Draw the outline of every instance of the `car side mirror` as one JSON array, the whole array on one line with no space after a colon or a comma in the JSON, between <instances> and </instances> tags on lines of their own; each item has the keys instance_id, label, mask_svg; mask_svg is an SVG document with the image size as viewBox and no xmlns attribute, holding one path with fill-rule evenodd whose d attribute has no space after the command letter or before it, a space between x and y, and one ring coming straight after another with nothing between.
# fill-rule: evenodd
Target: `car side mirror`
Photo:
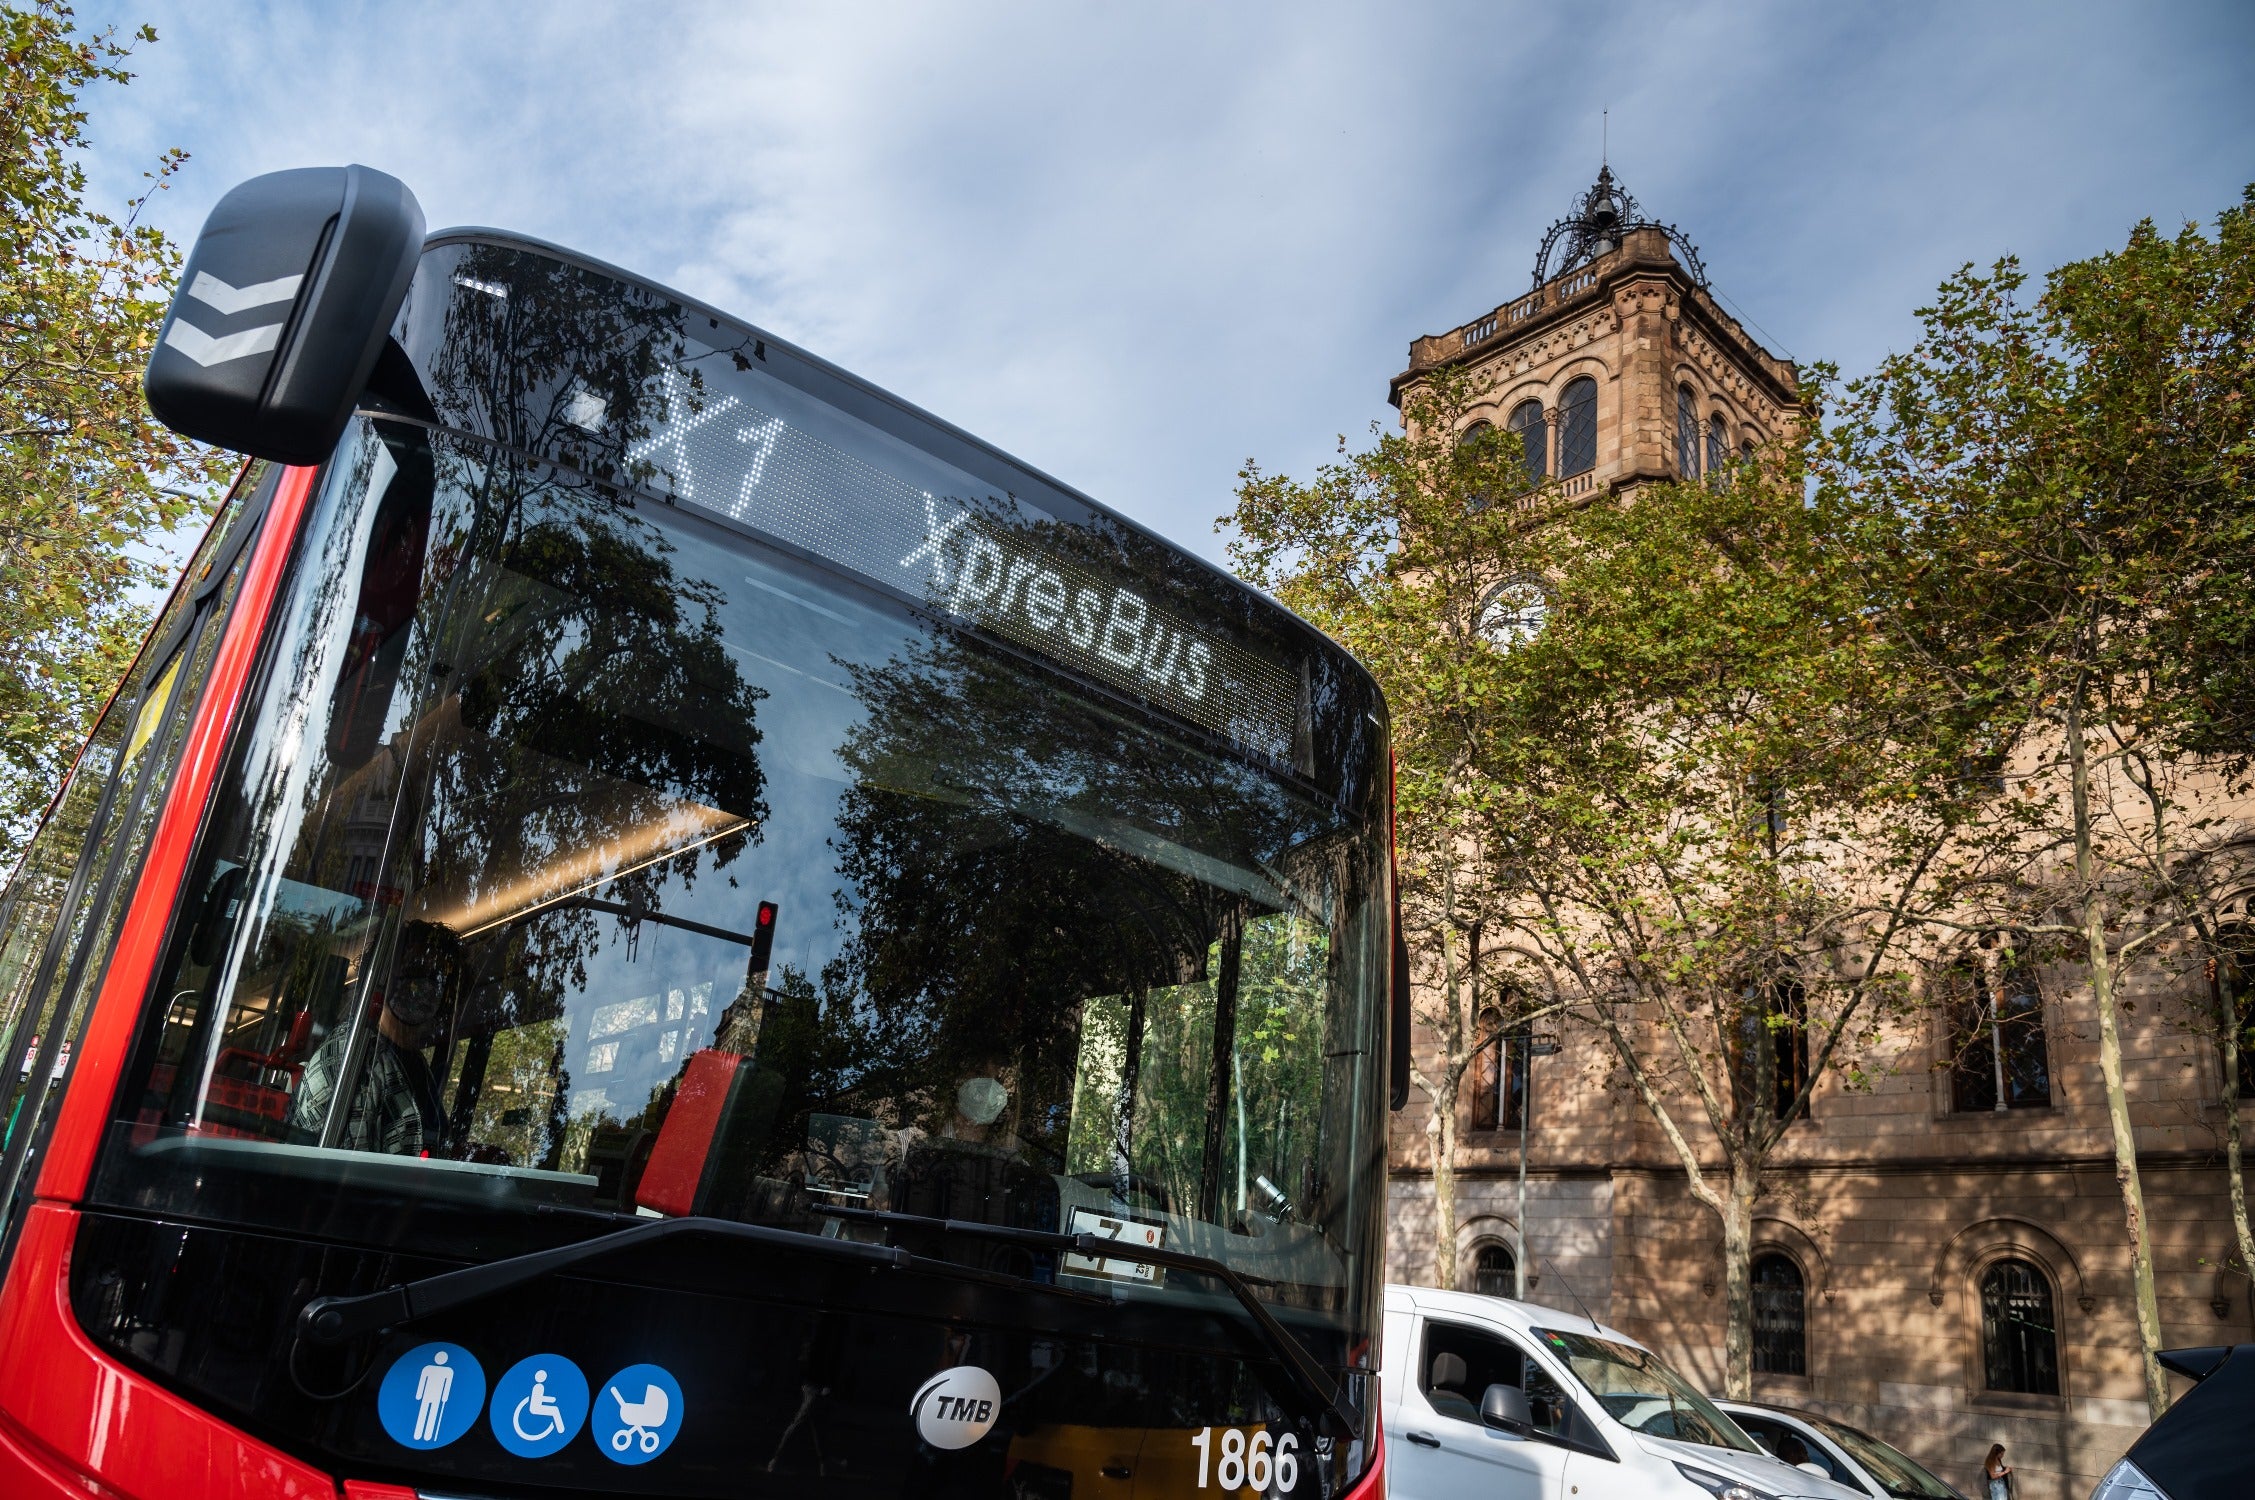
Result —
<instances>
[{"instance_id":1,"label":"car side mirror","mask_svg":"<svg viewBox=\"0 0 2255 1500\"><path fill-rule=\"evenodd\" d=\"M1497 1383L1486 1388L1481 1406L1481 1417L1484 1425L1521 1437L1531 1434L1533 1425L1529 1403L1523 1387Z\"/></svg>"},{"instance_id":2,"label":"car side mirror","mask_svg":"<svg viewBox=\"0 0 2255 1500\"><path fill-rule=\"evenodd\" d=\"M218 200L191 250L144 376L144 390L152 413L189 438L270 460L303 465L325 460L350 418L404 298L422 246L425 219L406 185L381 172L358 165L278 171L242 183Z\"/></svg>"}]
</instances>

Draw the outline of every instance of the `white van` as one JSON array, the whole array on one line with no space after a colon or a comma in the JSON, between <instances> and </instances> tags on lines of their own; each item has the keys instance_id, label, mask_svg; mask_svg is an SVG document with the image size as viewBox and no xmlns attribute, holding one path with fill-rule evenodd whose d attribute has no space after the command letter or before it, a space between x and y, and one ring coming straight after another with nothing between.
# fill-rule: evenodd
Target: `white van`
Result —
<instances>
[{"instance_id":1,"label":"white van","mask_svg":"<svg viewBox=\"0 0 2255 1500\"><path fill-rule=\"evenodd\" d=\"M1381 1397L1390 1500L1795 1500L1858 1500L1857 1492L1774 1459L1666 1363L1631 1337L1579 1315L1488 1296L1390 1284L1386 1289Z\"/></svg>"}]
</instances>

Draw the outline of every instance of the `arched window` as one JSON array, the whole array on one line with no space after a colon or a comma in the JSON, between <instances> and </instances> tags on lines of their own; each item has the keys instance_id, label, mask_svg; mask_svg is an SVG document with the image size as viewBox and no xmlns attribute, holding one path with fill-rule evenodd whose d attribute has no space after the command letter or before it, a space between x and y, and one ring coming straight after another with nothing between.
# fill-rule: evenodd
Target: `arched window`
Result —
<instances>
[{"instance_id":1,"label":"arched window","mask_svg":"<svg viewBox=\"0 0 2255 1500\"><path fill-rule=\"evenodd\" d=\"M1521 438L1525 456L1526 471L1530 482L1539 481L1547 472L1548 427L1544 420L1544 411L1540 400L1529 400L1519 404L1512 412L1509 421L1509 428Z\"/></svg>"},{"instance_id":2,"label":"arched window","mask_svg":"<svg viewBox=\"0 0 2255 1500\"><path fill-rule=\"evenodd\" d=\"M1943 979L1949 990L1947 1009L1951 1024L1952 1109L1961 1113L2047 1107L2052 1103L2042 997L2032 974L2024 962L2008 961L2001 967L1997 992L1992 995L1981 963L1968 958L1951 967Z\"/></svg>"},{"instance_id":3,"label":"arched window","mask_svg":"<svg viewBox=\"0 0 2255 1500\"><path fill-rule=\"evenodd\" d=\"M2053 1311L2057 1301L2045 1272L2024 1260L2009 1258L1995 1262L1983 1273L1980 1284L1984 1370L1988 1390L2054 1396L2059 1394L2056 1329Z\"/></svg>"},{"instance_id":4,"label":"arched window","mask_svg":"<svg viewBox=\"0 0 2255 1500\"><path fill-rule=\"evenodd\" d=\"M1680 385L1677 394L1677 418L1676 459L1680 478L1686 481L1697 479L1701 473L1700 454L1701 431L1696 412L1696 398L1689 385Z\"/></svg>"},{"instance_id":5,"label":"arched window","mask_svg":"<svg viewBox=\"0 0 2255 1500\"><path fill-rule=\"evenodd\" d=\"M1475 1130L1520 1130L1524 1128L1527 1090L1527 1056L1524 1034L1505 1034L1500 1011L1484 1010L1481 1019L1481 1030L1492 1038L1475 1054L1469 1076L1471 1095L1471 1127Z\"/></svg>"},{"instance_id":6,"label":"arched window","mask_svg":"<svg viewBox=\"0 0 2255 1500\"><path fill-rule=\"evenodd\" d=\"M1738 1108L1744 1111L1758 1096L1757 1091L1765 1071L1770 1079L1769 1109L1777 1117L1783 1119L1809 1078L1810 1062L1806 992L1797 981L1784 980L1766 986L1767 1004L1757 1004L1757 992L1750 988L1742 998L1732 1056L1734 1090Z\"/></svg>"},{"instance_id":7,"label":"arched window","mask_svg":"<svg viewBox=\"0 0 2255 1500\"><path fill-rule=\"evenodd\" d=\"M1483 419L1476 419L1463 430L1459 438L1459 448L1470 446L1482 435L1492 431L1492 424ZM1475 510L1485 508L1492 498L1488 495L1476 491L1469 496L1469 506Z\"/></svg>"},{"instance_id":8,"label":"arched window","mask_svg":"<svg viewBox=\"0 0 2255 1500\"><path fill-rule=\"evenodd\" d=\"M1710 416L1707 435L1706 466L1709 476L1719 478L1725 468L1729 455L1725 419L1719 412Z\"/></svg>"},{"instance_id":9,"label":"arched window","mask_svg":"<svg viewBox=\"0 0 2255 1500\"><path fill-rule=\"evenodd\" d=\"M1796 1376L1806 1375L1805 1290L1803 1274L1794 1259L1782 1253L1770 1252L1757 1256L1752 1263L1752 1364L1754 1372Z\"/></svg>"},{"instance_id":10,"label":"arched window","mask_svg":"<svg viewBox=\"0 0 2255 1500\"><path fill-rule=\"evenodd\" d=\"M1512 1249L1505 1244L1491 1242L1480 1247L1475 1256L1472 1291L1481 1294L1509 1298L1517 1296L1516 1263Z\"/></svg>"},{"instance_id":11,"label":"arched window","mask_svg":"<svg viewBox=\"0 0 2255 1500\"><path fill-rule=\"evenodd\" d=\"M1584 376L1569 383L1562 394L1559 407L1558 475L1564 479L1594 468L1596 460L1597 421L1596 416L1597 387L1593 379Z\"/></svg>"}]
</instances>

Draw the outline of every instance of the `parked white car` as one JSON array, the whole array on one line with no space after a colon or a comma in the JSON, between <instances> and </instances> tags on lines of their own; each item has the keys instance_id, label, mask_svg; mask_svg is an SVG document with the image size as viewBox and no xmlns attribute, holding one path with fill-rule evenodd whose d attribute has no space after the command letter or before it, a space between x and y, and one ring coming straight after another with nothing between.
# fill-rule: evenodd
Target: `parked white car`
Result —
<instances>
[{"instance_id":1,"label":"parked white car","mask_svg":"<svg viewBox=\"0 0 2255 1500\"><path fill-rule=\"evenodd\" d=\"M1884 1500L1967 1500L1961 1492L1891 1445L1852 1426L1813 1413L1767 1404L1722 1400L1715 1403L1768 1452L1798 1466L1812 1467L1864 1494Z\"/></svg>"},{"instance_id":2,"label":"parked white car","mask_svg":"<svg viewBox=\"0 0 2255 1500\"><path fill-rule=\"evenodd\" d=\"M1386 1287L1381 1396L1390 1500L1776 1500L1861 1500L1858 1491L1778 1461L1767 1453L1699 1391L1636 1339L1582 1316L1490 1296L1396 1285Z\"/></svg>"}]
</instances>

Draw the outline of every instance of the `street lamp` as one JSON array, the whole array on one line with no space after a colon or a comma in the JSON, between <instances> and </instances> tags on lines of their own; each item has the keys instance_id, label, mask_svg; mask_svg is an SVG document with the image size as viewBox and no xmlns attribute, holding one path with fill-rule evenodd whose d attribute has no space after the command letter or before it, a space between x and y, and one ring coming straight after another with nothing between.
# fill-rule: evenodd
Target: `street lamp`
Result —
<instances>
[{"instance_id":1,"label":"street lamp","mask_svg":"<svg viewBox=\"0 0 2255 1500\"><path fill-rule=\"evenodd\" d=\"M1527 1261L1530 1250L1530 1239L1527 1228L1527 1191L1528 1139L1531 1127L1532 1089L1532 1059L1537 1056L1555 1055L1560 1049L1556 1035L1531 1033L1523 1033L1519 1039L1524 1051L1516 1221L1519 1235L1519 1253L1515 1258L1515 1300L1525 1301L1527 1282Z\"/></svg>"}]
</instances>

